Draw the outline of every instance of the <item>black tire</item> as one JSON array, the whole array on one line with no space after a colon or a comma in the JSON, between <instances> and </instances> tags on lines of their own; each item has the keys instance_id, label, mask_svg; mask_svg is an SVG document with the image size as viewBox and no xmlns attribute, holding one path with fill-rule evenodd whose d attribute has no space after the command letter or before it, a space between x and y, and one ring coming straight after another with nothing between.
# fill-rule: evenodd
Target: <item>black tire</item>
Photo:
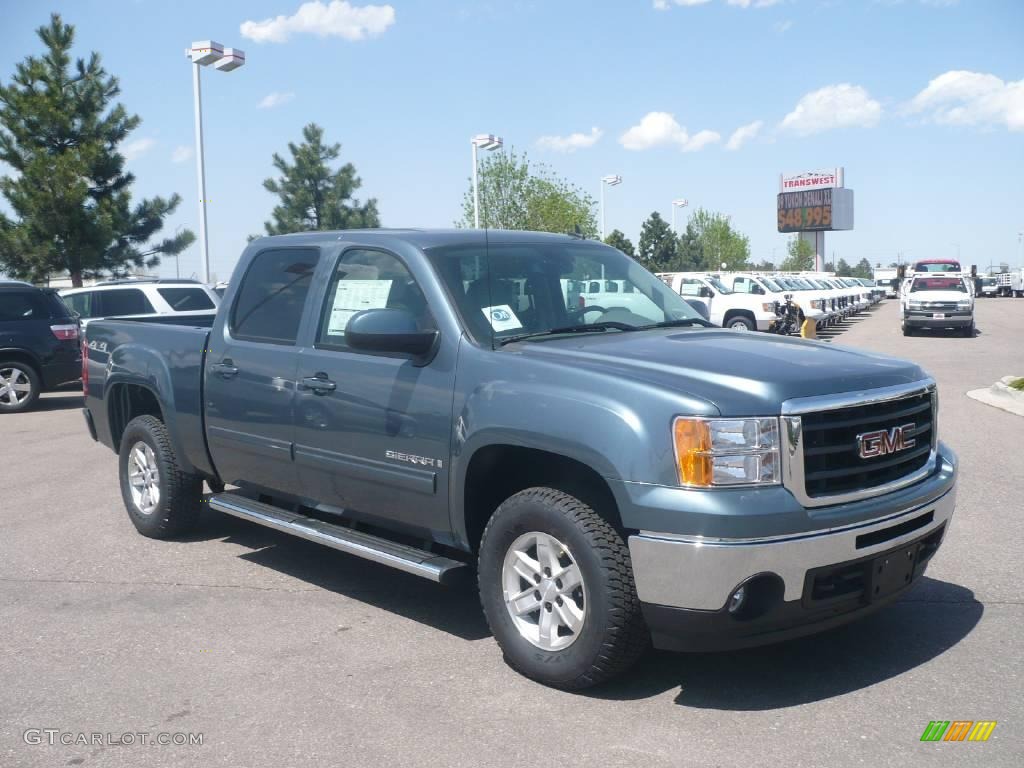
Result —
<instances>
[{"instance_id":1,"label":"black tire","mask_svg":"<svg viewBox=\"0 0 1024 768\"><path fill-rule=\"evenodd\" d=\"M525 676L546 685L568 690L588 688L622 674L639 659L649 644L649 634L642 617L633 577L628 547L620 534L591 508L570 494L550 488L535 487L519 492L502 503L486 525L479 552L479 592L485 616L508 664ZM567 647L550 652L531 643L517 630L505 602L502 576L504 560L510 547L521 535L532 532L546 533L564 543L579 569L586 587L586 617L576 639Z\"/></svg>"},{"instance_id":2,"label":"black tire","mask_svg":"<svg viewBox=\"0 0 1024 768\"><path fill-rule=\"evenodd\" d=\"M122 497L130 518L139 533L150 538L163 539L181 535L194 528L198 520L202 486L202 477L184 471L179 464L165 425L157 417L146 415L134 418L127 425L122 436L119 454L119 475ZM146 514L134 499L129 479L129 462L131 451L140 442L152 449L159 475L159 499L153 510Z\"/></svg>"},{"instance_id":3,"label":"black tire","mask_svg":"<svg viewBox=\"0 0 1024 768\"><path fill-rule=\"evenodd\" d=\"M743 315L734 315L724 322L727 329L739 330L742 325L742 330L751 331L756 331L756 325L754 321Z\"/></svg>"},{"instance_id":4,"label":"black tire","mask_svg":"<svg viewBox=\"0 0 1024 768\"><path fill-rule=\"evenodd\" d=\"M42 386L40 377L34 367L19 360L0 360L0 374L13 383L23 386L27 383L30 388L28 394L20 399L10 390L5 390L6 394L0 399L0 413L13 413L25 411L33 407L41 394ZM6 389L1 384L0 389Z\"/></svg>"},{"instance_id":5,"label":"black tire","mask_svg":"<svg viewBox=\"0 0 1024 768\"><path fill-rule=\"evenodd\" d=\"M908 337L913 335L913 329L909 327L904 325L902 329L903 336Z\"/></svg>"}]
</instances>

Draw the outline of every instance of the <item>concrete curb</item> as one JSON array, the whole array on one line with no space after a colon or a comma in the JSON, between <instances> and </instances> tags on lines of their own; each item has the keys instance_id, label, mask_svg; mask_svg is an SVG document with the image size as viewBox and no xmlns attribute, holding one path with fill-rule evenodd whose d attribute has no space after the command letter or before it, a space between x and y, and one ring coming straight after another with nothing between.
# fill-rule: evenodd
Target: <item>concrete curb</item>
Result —
<instances>
[{"instance_id":1,"label":"concrete curb","mask_svg":"<svg viewBox=\"0 0 1024 768\"><path fill-rule=\"evenodd\" d=\"M1021 377L1015 376L1005 376L988 388L972 390L967 392L967 396L986 404L1009 412L1017 415L1024 416L1024 391L1009 388L1009 383Z\"/></svg>"}]
</instances>

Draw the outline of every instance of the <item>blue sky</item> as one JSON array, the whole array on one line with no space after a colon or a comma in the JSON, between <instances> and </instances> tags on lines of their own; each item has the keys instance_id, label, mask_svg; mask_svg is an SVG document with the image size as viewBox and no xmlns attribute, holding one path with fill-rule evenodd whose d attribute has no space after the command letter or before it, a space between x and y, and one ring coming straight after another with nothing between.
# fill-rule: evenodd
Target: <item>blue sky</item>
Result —
<instances>
[{"instance_id":1,"label":"blue sky","mask_svg":"<svg viewBox=\"0 0 1024 768\"><path fill-rule=\"evenodd\" d=\"M5 2L0 77L7 81L17 61L41 48L33 32L55 9L77 27L77 54L99 50L109 71L121 78L123 103L144 120L127 146L139 196L179 192L185 200L167 228L198 227L191 75L183 52L192 40L211 39L246 50L247 66L231 73L203 70L211 262L217 276L227 278L249 233L260 233L274 201L260 184L272 171L270 156L298 138L303 124L317 121L363 177L362 197L375 196L387 226L449 226L457 218L470 170L470 136L493 132L597 196L600 176L616 172L625 180L607 194L607 224L636 240L643 219L655 209L668 219L673 198L726 213L751 240L753 259L781 258L787 238L774 232L778 173L842 165L856 196L855 230L827 235L827 250L847 260L893 261L898 250L915 259L960 254L964 263L1019 262L1018 233L1024 229L1024 3L1019 0L596 0L408 0L305 3L289 0L178 2L81 0L53 3ZM198 271L197 246L181 256L182 276ZM173 259L160 272L173 276Z\"/></svg>"}]
</instances>

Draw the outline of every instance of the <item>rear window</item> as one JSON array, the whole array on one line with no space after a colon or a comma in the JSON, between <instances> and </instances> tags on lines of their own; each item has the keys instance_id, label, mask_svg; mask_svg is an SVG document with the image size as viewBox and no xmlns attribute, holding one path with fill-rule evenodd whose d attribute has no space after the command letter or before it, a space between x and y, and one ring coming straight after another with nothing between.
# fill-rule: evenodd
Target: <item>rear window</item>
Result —
<instances>
[{"instance_id":1,"label":"rear window","mask_svg":"<svg viewBox=\"0 0 1024 768\"><path fill-rule=\"evenodd\" d=\"M171 307L176 312L194 311L214 309L215 305L205 291L200 288L160 288L156 291Z\"/></svg>"},{"instance_id":2,"label":"rear window","mask_svg":"<svg viewBox=\"0 0 1024 768\"><path fill-rule=\"evenodd\" d=\"M234 337L258 341L293 344L296 339L306 299L319 258L319 250L306 248L268 249L256 255L249 267L237 292L231 316L231 330Z\"/></svg>"},{"instance_id":3,"label":"rear window","mask_svg":"<svg viewBox=\"0 0 1024 768\"><path fill-rule=\"evenodd\" d=\"M48 313L44 312L39 293L34 291L12 292L3 291L0 295L0 321L35 319L48 316Z\"/></svg>"},{"instance_id":4,"label":"rear window","mask_svg":"<svg viewBox=\"0 0 1024 768\"><path fill-rule=\"evenodd\" d=\"M52 291L43 291L41 295L44 303L51 316L55 318L66 318L72 316L67 306L61 299L57 293Z\"/></svg>"},{"instance_id":5,"label":"rear window","mask_svg":"<svg viewBox=\"0 0 1024 768\"><path fill-rule=\"evenodd\" d=\"M141 314L151 314L155 311L143 291L136 289L114 289L99 292L100 306L100 315L110 317ZM97 309L93 306L93 313Z\"/></svg>"}]
</instances>

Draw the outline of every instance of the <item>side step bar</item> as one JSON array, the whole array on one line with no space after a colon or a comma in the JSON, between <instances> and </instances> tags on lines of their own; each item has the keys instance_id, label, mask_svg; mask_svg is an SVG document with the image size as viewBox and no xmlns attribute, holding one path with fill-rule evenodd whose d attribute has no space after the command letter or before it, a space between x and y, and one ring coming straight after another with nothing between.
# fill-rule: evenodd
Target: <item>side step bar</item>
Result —
<instances>
[{"instance_id":1,"label":"side step bar","mask_svg":"<svg viewBox=\"0 0 1024 768\"><path fill-rule=\"evenodd\" d=\"M212 496L209 501L210 507L218 511L259 524L412 574L443 584L450 584L469 570L466 563L380 537L298 514L229 492Z\"/></svg>"}]
</instances>

